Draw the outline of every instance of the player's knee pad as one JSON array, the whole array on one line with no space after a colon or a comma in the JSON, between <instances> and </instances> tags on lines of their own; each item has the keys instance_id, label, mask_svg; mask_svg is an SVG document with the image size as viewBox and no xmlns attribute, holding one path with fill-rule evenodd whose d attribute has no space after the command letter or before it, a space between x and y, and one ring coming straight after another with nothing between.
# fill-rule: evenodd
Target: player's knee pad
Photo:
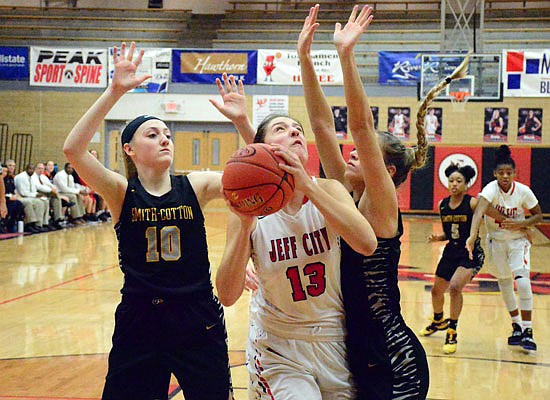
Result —
<instances>
[{"instance_id":1,"label":"player's knee pad","mask_svg":"<svg viewBox=\"0 0 550 400\"><path fill-rule=\"evenodd\" d=\"M532 292L531 284L529 278L521 275L518 275L515 279L518 293L519 297L519 304L521 310L532 310L533 297Z\"/></svg>"},{"instance_id":2,"label":"player's knee pad","mask_svg":"<svg viewBox=\"0 0 550 400\"><path fill-rule=\"evenodd\" d=\"M516 298L514 292L513 282L511 278L507 278L503 279L498 279L499 288L501 292L502 297L509 312L517 309L517 303Z\"/></svg>"}]
</instances>

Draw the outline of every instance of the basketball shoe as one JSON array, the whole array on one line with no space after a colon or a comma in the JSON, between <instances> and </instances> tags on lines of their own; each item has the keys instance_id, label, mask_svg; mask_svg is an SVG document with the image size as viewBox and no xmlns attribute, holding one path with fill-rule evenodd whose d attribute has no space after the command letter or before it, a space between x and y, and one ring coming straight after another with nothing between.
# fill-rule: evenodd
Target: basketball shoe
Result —
<instances>
[{"instance_id":1,"label":"basketball shoe","mask_svg":"<svg viewBox=\"0 0 550 400\"><path fill-rule=\"evenodd\" d=\"M426 327L418 333L422 336L427 336L431 335L437 331L447 330L448 326L448 319L443 318L439 320L432 320L431 324Z\"/></svg>"},{"instance_id":2,"label":"basketball shoe","mask_svg":"<svg viewBox=\"0 0 550 400\"><path fill-rule=\"evenodd\" d=\"M508 337L508 345L520 345L522 341L523 335L522 329L520 325L514 322L515 323L512 323L513 330L512 335Z\"/></svg>"},{"instance_id":3,"label":"basketball shoe","mask_svg":"<svg viewBox=\"0 0 550 400\"><path fill-rule=\"evenodd\" d=\"M446 338L445 343L443 346L443 352L446 354L451 354L456 352L457 346L457 332L455 329L449 328L446 333Z\"/></svg>"},{"instance_id":4,"label":"basketball shoe","mask_svg":"<svg viewBox=\"0 0 550 400\"><path fill-rule=\"evenodd\" d=\"M526 350L531 350L535 351L537 350L537 346L533 338L533 335L532 328L526 328L523 332L521 339L521 347Z\"/></svg>"}]
</instances>

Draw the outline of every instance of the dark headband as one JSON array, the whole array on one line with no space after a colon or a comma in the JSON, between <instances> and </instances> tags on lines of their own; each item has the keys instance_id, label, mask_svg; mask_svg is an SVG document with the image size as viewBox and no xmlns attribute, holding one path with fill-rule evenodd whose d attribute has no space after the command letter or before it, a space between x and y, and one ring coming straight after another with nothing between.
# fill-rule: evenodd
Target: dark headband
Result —
<instances>
[{"instance_id":1,"label":"dark headband","mask_svg":"<svg viewBox=\"0 0 550 400\"><path fill-rule=\"evenodd\" d=\"M159 118L154 116L148 115L143 115L137 117L133 120L127 124L122 133L121 138L121 144L123 145L130 142L138 128L144 123L150 120L158 120L163 121Z\"/></svg>"}]
</instances>

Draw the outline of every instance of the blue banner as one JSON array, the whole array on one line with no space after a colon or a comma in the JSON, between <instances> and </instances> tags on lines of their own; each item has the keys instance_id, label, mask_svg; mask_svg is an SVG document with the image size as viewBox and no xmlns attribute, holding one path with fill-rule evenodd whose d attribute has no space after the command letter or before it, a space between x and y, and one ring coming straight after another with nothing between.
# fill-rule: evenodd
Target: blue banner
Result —
<instances>
[{"instance_id":1,"label":"blue banner","mask_svg":"<svg viewBox=\"0 0 550 400\"><path fill-rule=\"evenodd\" d=\"M421 53L417 52L383 52L378 52L379 74L379 84L384 85L409 86L416 86L419 81L420 83L421 67Z\"/></svg>"},{"instance_id":2,"label":"blue banner","mask_svg":"<svg viewBox=\"0 0 550 400\"><path fill-rule=\"evenodd\" d=\"M211 84L225 72L229 75L234 75L237 79L241 79L246 84L256 84L257 80L257 51L241 50L219 50L207 49L203 50L193 49L172 49L172 76L171 81L181 83L190 83Z\"/></svg>"},{"instance_id":3,"label":"blue banner","mask_svg":"<svg viewBox=\"0 0 550 400\"><path fill-rule=\"evenodd\" d=\"M28 47L0 47L0 80L29 80L29 52Z\"/></svg>"}]
</instances>

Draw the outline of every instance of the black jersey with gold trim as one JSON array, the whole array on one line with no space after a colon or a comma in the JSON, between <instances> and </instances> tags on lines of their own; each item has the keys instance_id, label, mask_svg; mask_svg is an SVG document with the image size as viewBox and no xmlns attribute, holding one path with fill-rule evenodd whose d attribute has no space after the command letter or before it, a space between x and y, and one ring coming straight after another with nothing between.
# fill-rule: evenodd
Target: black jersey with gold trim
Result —
<instances>
[{"instance_id":1,"label":"black jersey with gold trim","mask_svg":"<svg viewBox=\"0 0 550 400\"><path fill-rule=\"evenodd\" d=\"M212 288L210 274L204 217L192 186L186 176L171 176L171 190L162 196L155 196L147 192L136 177L129 180L120 219L115 228L119 244L119 262L125 278L122 293L127 294L157 295L170 296L186 295Z\"/></svg>"}]
</instances>

